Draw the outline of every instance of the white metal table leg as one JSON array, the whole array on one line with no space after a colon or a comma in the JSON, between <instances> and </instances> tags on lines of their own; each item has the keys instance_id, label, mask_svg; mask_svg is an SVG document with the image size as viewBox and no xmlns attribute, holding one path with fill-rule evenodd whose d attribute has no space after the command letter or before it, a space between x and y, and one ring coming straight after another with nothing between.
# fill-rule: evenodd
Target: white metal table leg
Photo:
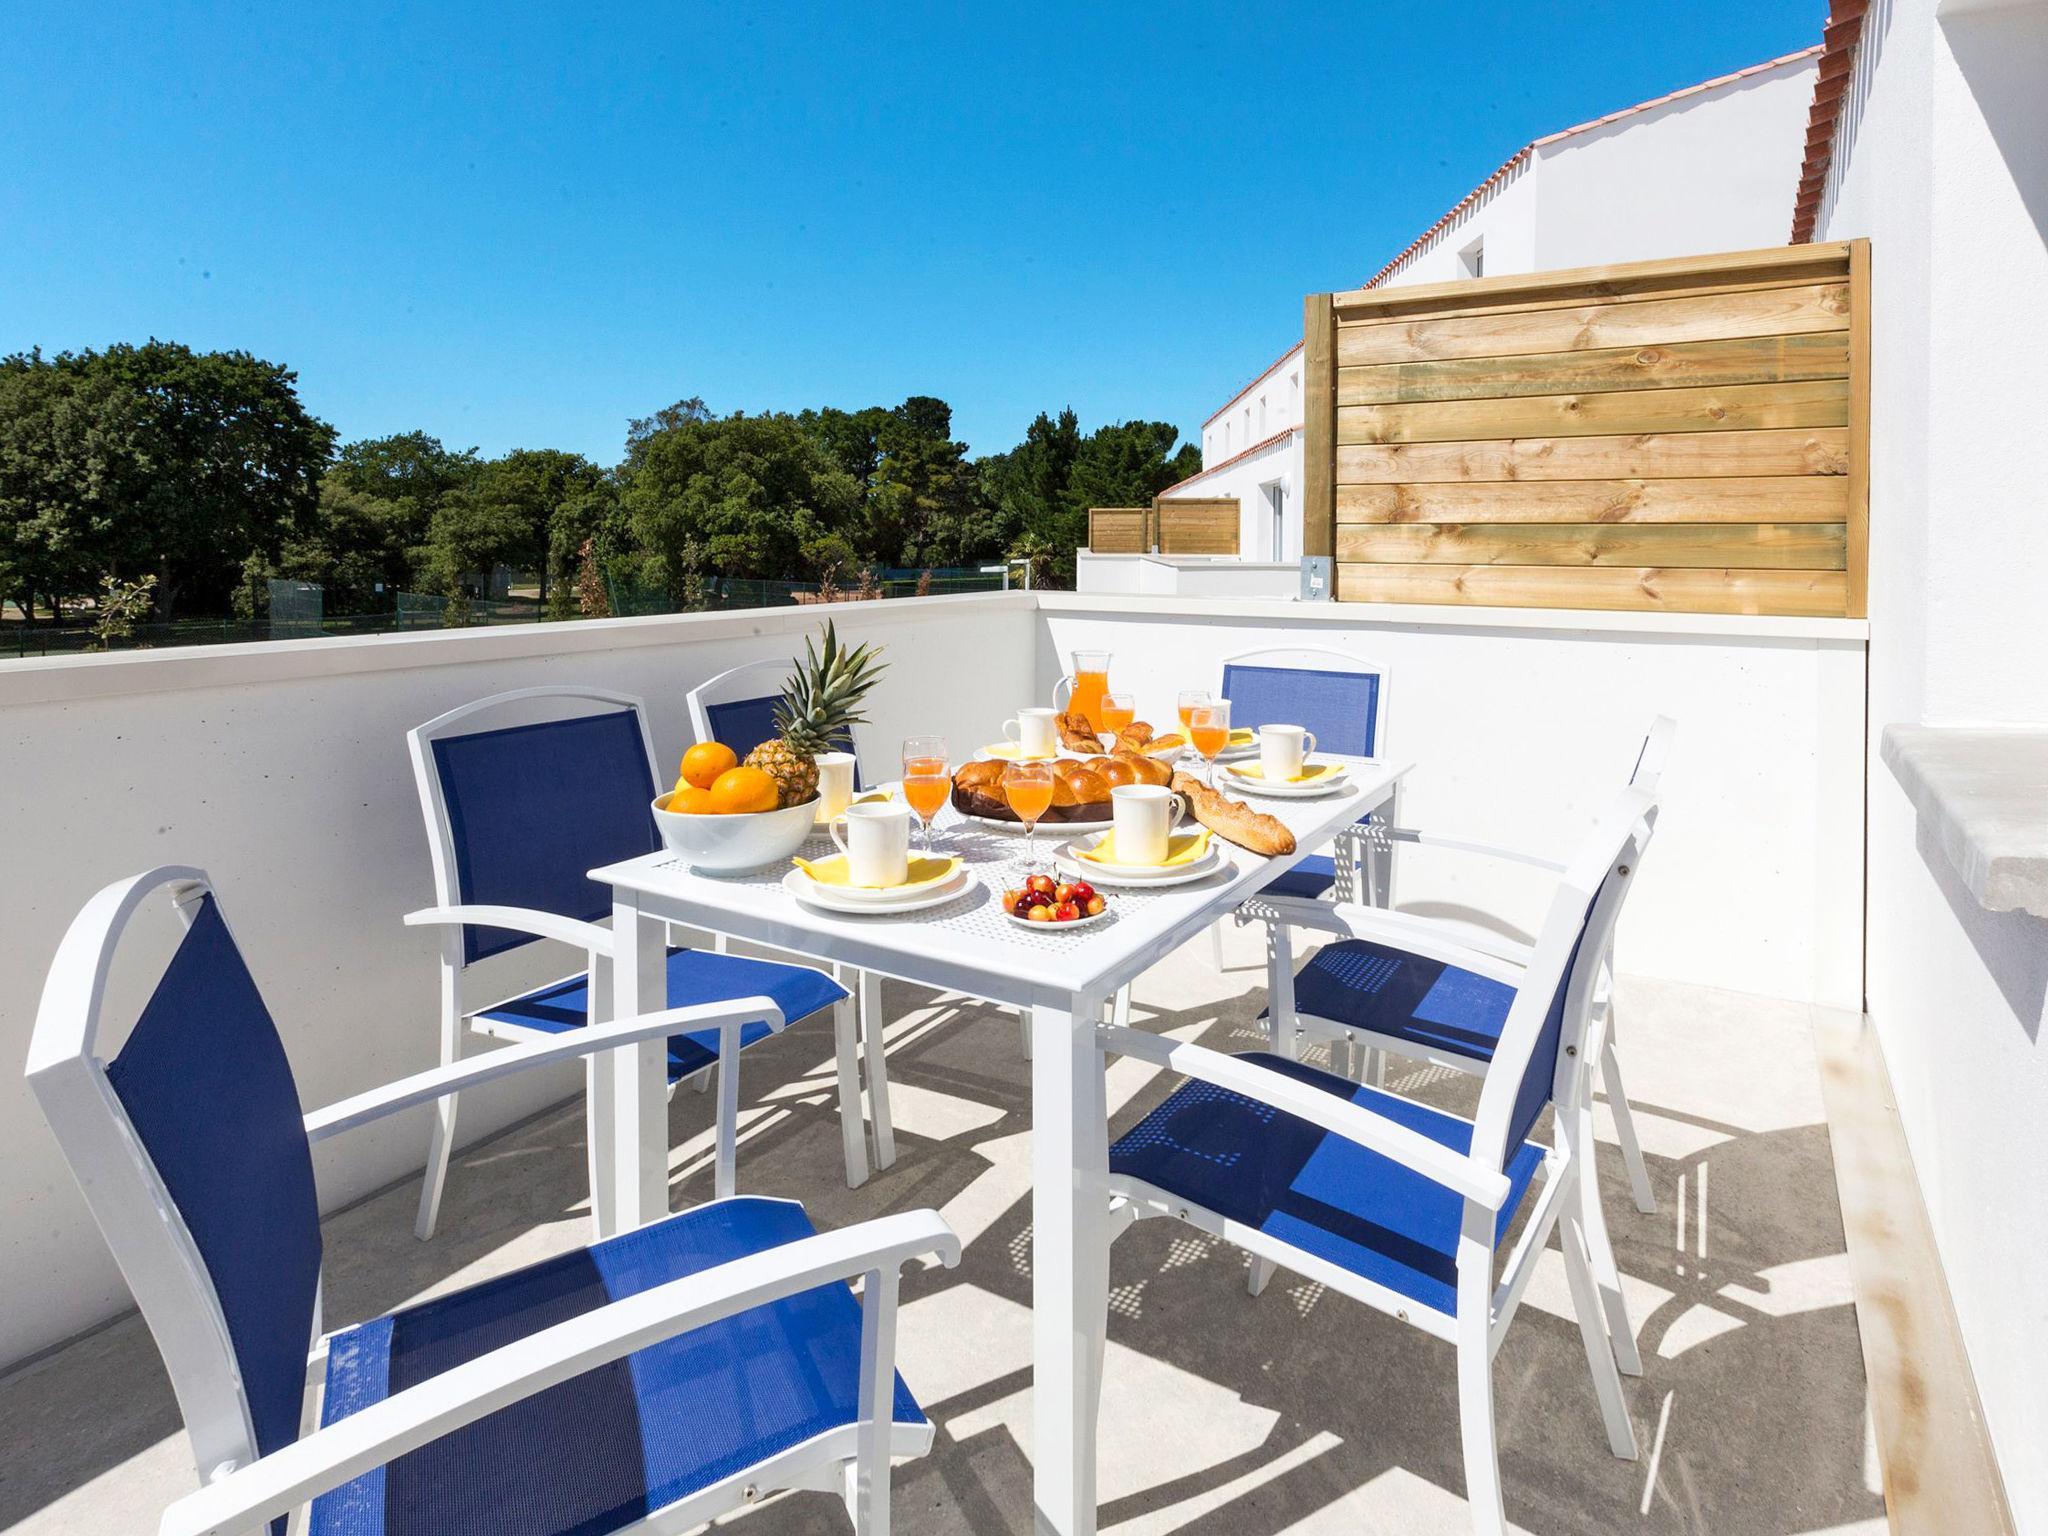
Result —
<instances>
[{"instance_id":1,"label":"white metal table leg","mask_svg":"<svg viewBox=\"0 0 2048 1536\"><path fill-rule=\"evenodd\" d=\"M1076 995L1069 1010L1037 1008L1033 1068L1033 1180L1034 1484L1035 1530L1041 1536L1092 1536L1096 1529L1096 1452L1108 1294L1110 1225L1108 1211L1105 1064L1096 1036L1101 999Z\"/></svg>"},{"instance_id":2,"label":"white metal table leg","mask_svg":"<svg viewBox=\"0 0 2048 1536\"><path fill-rule=\"evenodd\" d=\"M884 1017L881 998L881 978L876 973L863 971L858 979L859 1019L873 1133L876 1167L881 1170L892 1166L896 1158L889 1090Z\"/></svg>"},{"instance_id":3,"label":"white metal table leg","mask_svg":"<svg viewBox=\"0 0 2048 1536\"><path fill-rule=\"evenodd\" d=\"M668 1113L666 1040L658 1038L608 1052L593 1076L608 1081L593 1098L591 1134L600 1160L610 1158L611 1206L597 1210L600 1237L631 1230L668 1214ZM667 1007L664 929L662 922L642 916L635 901L627 897L614 902L615 957L611 967L612 1017L625 1018Z\"/></svg>"},{"instance_id":4,"label":"white metal table leg","mask_svg":"<svg viewBox=\"0 0 2048 1536\"><path fill-rule=\"evenodd\" d=\"M859 1069L860 1051L857 1001L850 995L833 1004L837 1088L845 1170L848 1187L859 1187L868 1177L866 1142Z\"/></svg>"},{"instance_id":5,"label":"white metal table leg","mask_svg":"<svg viewBox=\"0 0 2048 1536\"><path fill-rule=\"evenodd\" d=\"M1291 930L1285 922L1269 922L1265 924L1267 935L1268 1007L1268 1029L1270 1045L1275 1054L1291 1059L1297 1055L1297 1025L1294 1002L1294 974Z\"/></svg>"}]
</instances>

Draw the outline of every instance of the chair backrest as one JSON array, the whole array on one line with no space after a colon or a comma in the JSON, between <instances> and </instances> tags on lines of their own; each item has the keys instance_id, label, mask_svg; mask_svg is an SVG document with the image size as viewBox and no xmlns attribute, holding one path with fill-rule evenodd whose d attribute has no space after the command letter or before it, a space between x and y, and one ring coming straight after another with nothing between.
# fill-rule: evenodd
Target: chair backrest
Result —
<instances>
[{"instance_id":1,"label":"chair backrest","mask_svg":"<svg viewBox=\"0 0 2048 1536\"><path fill-rule=\"evenodd\" d=\"M757 746L778 734L773 715L783 693L783 684L793 668L789 661L765 660L741 664L711 678L685 695L695 742L716 741L732 749L742 760ZM856 784L861 783L861 761L856 736L849 730L836 745L838 749L856 754Z\"/></svg>"},{"instance_id":2,"label":"chair backrest","mask_svg":"<svg viewBox=\"0 0 2048 1536\"><path fill-rule=\"evenodd\" d=\"M83 907L60 945L45 986L30 1048L26 1077L165 1359L203 1479L227 1462L241 1466L298 1438L309 1350L317 1334L321 1241L317 1200L301 1105L281 1041L202 870L167 866L109 886ZM128 921L147 897L169 886L187 929L122 1048L104 1065L94 1053L108 971Z\"/></svg>"},{"instance_id":3,"label":"chair backrest","mask_svg":"<svg viewBox=\"0 0 2048 1536\"><path fill-rule=\"evenodd\" d=\"M1600 970L1634 872L1654 832L1658 803L1653 795L1633 787L1620 792L1569 863L1553 900L1502 1032L1481 1096L1472 1145L1473 1155L1496 1167L1527 1139L1544 1107L1555 1099L1562 1114L1576 1107L1582 1053Z\"/></svg>"},{"instance_id":4,"label":"chair backrest","mask_svg":"<svg viewBox=\"0 0 2048 1536\"><path fill-rule=\"evenodd\" d=\"M519 907L590 922L610 916L610 890L588 879L589 869L654 851L662 845L650 805L661 789L643 705L633 696L572 687L536 687L496 695L450 711L414 729L407 735L432 852L438 902ZM533 941L532 935L473 925L462 931L464 965ZM545 715L545 719L479 730L478 718L514 712Z\"/></svg>"},{"instance_id":5,"label":"chair backrest","mask_svg":"<svg viewBox=\"0 0 2048 1536\"><path fill-rule=\"evenodd\" d=\"M1658 792L1661 779L1668 762L1677 727L1676 721L1670 717L1659 715L1654 721L1642 744L1630 781L1631 785L1653 794Z\"/></svg>"},{"instance_id":6,"label":"chair backrest","mask_svg":"<svg viewBox=\"0 0 2048 1536\"><path fill-rule=\"evenodd\" d=\"M1224 659L1220 695L1231 702L1231 725L1255 729L1266 724L1302 725L1315 735L1319 751L1368 757L1378 756L1384 737L1387 679L1384 669L1328 648L1286 647L1245 652Z\"/></svg>"}]
</instances>

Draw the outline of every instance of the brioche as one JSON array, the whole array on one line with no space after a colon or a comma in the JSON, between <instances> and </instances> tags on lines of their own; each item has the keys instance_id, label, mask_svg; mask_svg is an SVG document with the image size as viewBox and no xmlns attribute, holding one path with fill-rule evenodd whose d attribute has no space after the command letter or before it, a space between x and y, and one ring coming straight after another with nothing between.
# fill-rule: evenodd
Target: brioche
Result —
<instances>
[{"instance_id":1,"label":"brioche","mask_svg":"<svg viewBox=\"0 0 2048 1536\"><path fill-rule=\"evenodd\" d=\"M1245 803L1223 795L1186 773L1174 773L1171 787L1186 798L1196 819L1219 836L1252 852L1267 856L1282 856L1294 853L1297 843L1290 829L1274 816L1256 810Z\"/></svg>"},{"instance_id":2,"label":"brioche","mask_svg":"<svg viewBox=\"0 0 2048 1536\"><path fill-rule=\"evenodd\" d=\"M1154 729L1148 722L1134 721L1118 732L1111 746L1112 753L1141 751L1154 735Z\"/></svg>"},{"instance_id":3,"label":"brioche","mask_svg":"<svg viewBox=\"0 0 2048 1536\"><path fill-rule=\"evenodd\" d=\"M1173 770L1166 762L1136 753L1118 753L1115 760L1127 765L1134 775L1131 782L1161 786L1169 784L1173 776Z\"/></svg>"},{"instance_id":4,"label":"brioche","mask_svg":"<svg viewBox=\"0 0 2048 1536\"><path fill-rule=\"evenodd\" d=\"M1077 711L1069 710L1059 716L1056 722L1061 744L1065 749L1094 755L1101 751L1101 737L1086 715Z\"/></svg>"}]
</instances>

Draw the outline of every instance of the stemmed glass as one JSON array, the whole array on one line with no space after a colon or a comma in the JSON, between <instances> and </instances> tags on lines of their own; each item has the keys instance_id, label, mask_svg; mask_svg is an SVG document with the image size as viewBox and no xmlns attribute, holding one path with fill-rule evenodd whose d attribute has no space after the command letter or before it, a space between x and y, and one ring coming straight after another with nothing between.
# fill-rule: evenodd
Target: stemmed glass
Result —
<instances>
[{"instance_id":1,"label":"stemmed glass","mask_svg":"<svg viewBox=\"0 0 2048 1536\"><path fill-rule=\"evenodd\" d=\"M924 851L927 856L933 854L933 833L935 818L950 796L949 753L944 737L927 735L905 738L902 749L902 786L905 800L920 819L924 835Z\"/></svg>"},{"instance_id":2,"label":"stemmed glass","mask_svg":"<svg viewBox=\"0 0 2048 1536\"><path fill-rule=\"evenodd\" d=\"M1195 705L1190 713L1189 732L1191 746L1207 765L1207 781L1213 788L1215 780L1215 760L1228 744L1230 733L1230 701L1225 698Z\"/></svg>"},{"instance_id":3,"label":"stemmed glass","mask_svg":"<svg viewBox=\"0 0 2048 1536\"><path fill-rule=\"evenodd\" d=\"M1177 703L1183 736L1188 742L1182 753L1184 761L1191 761L1195 754L1192 742L1192 712L1198 707L1212 702L1212 695L1208 689L1190 689L1179 692Z\"/></svg>"},{"instance_id":4,"label":"stemmed glass","mask_svg":"<svg viewBox=\"0 0 2048 1536\"><path fill-rule=\"evenodd\" d=\"M1005 772L1002 784L1008 806L1026 825L1024 858L1028 869L1036 860L1035 826L1051 805L1053 794L1053 766L1044 760L1011 764Z\"/></svg>"},{"instance_id":5,"label":"stemmed glass","mask_svg":"<svg viewBox=\"0 0 2048 1536\"><path fill-rule=\"evenodd\" d=\"M1102 696L1099 707L1101 734L1112 740L1136 719L1135 696L1129 693L1111 692Z\"/></svg>"}]
</instances>

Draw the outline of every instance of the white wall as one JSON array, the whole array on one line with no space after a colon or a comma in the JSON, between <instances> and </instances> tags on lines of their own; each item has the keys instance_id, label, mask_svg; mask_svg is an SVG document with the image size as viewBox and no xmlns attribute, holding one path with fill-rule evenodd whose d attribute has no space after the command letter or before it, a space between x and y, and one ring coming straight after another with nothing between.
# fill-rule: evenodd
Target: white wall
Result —
<instances>
[{"instance_id":1,"label":"white wall","mask_svg":"<svg viewBox=\"0 0 2048 1536\"><path fill-rule=\"evenodd\" d=\"M1388 287L1457 280L1467 275L1459 266L1458 255L1476 240L1484 241L1484 273L1487 277L1536 271L1537 229L1537 164L1534 155L1509 172L1506 179L1433 239L1429 245L1385 281Z\"/></svg>"},{"instance_id":2,"label":"white wall","mask_svg":"<svg viewBox=\"0 0 2048 1536\"><path fill-rule=\"evenodd\" d=\"M2036 459L2048 402L2039 361L2048 351L2048 7L2037 3L1974 11L1924 0L1878 0L1867 17L1820 222L1821 238L1871 237L1873 285L1871 538L1869 1012L1879 1035L2019 1530L2048 1533L2048 1349L2048 1287L2039 1279L2048 1241L2048 1201L2012 1176L2048 1163L2048 921L1976 907L1875 752L1885 724L2048 723L2048 639L2040 597L2048 550Z\"/></svg>"},{"instance_id":3,"label":"white wall","mask_svg":"<svg viewBox=\"0 0 2048 1536\"><path fill-rule=\"evenodd\" d=\"M1304 434L1296 432L1267 448L1184 485L1161 497L1162 501L1235 497L1239 504L1239 553L1243 558L1257 560L1299 559L1301 534L1300 503ZM1277 481L1286 487L1286 529L1281 549L1273 549L1270 514L1264 486Z\"/></svg>"},{"instance_id":4,"label":"white wall","mask_svg":"<svg viewBox=\"0 0 2048 1536\"><path fill-rule=\"evenodd\" d=\"M1657 845L1626 917L1619 963L1631 973L1855 1007L1861 992L1863 626L1850 621L1742 620L1383 607L1378 605L1114 601L1040 593L1047 614L1039 666L1045 676L1075 647L1111 650L1113 682L1136 690L1141 718L1169 719L1178 688L1216 685L1224 656L1263 645L1321 644L1385 666L1389 674L1387 755L1416 760L1404 816L1483 839L1564 851L1628 774L1650 719L1664 711L1681 723ZM1437 855L1405 860L1397 881L1400 906L1490 908L1505 900L1532 923L1540 917L1541 881L1503 886L1491 866Z\"/></svg>"},{"instance_id":5,"label":"white wall","mask_svg":"<svg viewBox=\"0 0 2048 1536\"><path fill-rule=\"evenodd\" d=\"M740 660L792 655L820 617L796 608L753 613L483 629L457 633L311 641L0 664L0 844L7 866L0 888L0 1342L1 1366L127 1307L127 1294L24 1085L20 1071L45 970L64 928L95 889L156 863L185 862L208 868L278 1022L308 1108L433 1064L436 938L399 920L432 900L430 865L403 740L405 730L460 702L534 683L580 681L645 697L663 759L676 757L689 738L684 691ZM1032 599L1024 593L840 605L832 614L849 636L883 643L891 668L870 712L884 763L902 736L942 721L963 750L999 735L1000 720L1035 691ZM320 1149L321 1196L331 1208L412 1171L424 1155L425 1121L418 1114L350 1134ZM574 1068L464 1094L462 1135L469 1140L576 1090ZM577 968L560 948L540 945L497 962L507 990ZM135 957L108 1013L116 1048L165 949Z\"/></svg>"},{"instance_id":6,"label":"white wall","mask_svg":"<svg viewBox=\"0 0 2048 1536\"><path fill-rule=\"evenodd\" d=\"M1304 419L1303 396L1303 356L1298 346L1270 366L1204 425L1201 438L1202 463L1206 469L1281 431L1301 425Z\"/></svg>"}]
</instances>

